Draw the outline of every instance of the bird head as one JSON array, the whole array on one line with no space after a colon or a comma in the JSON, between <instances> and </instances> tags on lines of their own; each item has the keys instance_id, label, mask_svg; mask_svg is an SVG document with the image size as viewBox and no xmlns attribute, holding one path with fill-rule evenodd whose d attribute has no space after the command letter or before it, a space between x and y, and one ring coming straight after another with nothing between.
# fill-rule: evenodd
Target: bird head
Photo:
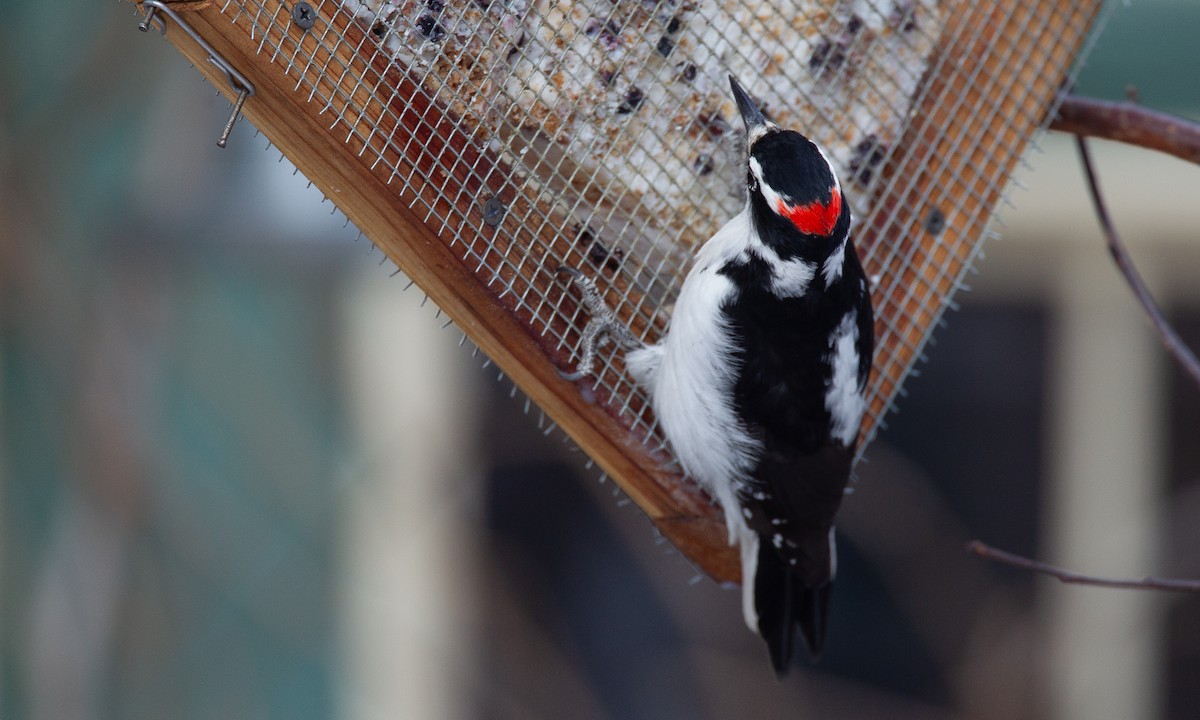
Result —
<instances>
[{"instance_id":1,"label":"bird head","mask_svg":"<svg viewBox=\"0 0 1200 720\"><path fill-rule=\"evenodd\" d=\"M820 147L798 132L783 129L767 119L757 105L734 78L730 76L731 88L747 130L747 183L752 208L760 221L793 228L804 236L840 240L849 229L850 212L842 196L841 186L831 164Z\"/></svg>"}]
</instances>

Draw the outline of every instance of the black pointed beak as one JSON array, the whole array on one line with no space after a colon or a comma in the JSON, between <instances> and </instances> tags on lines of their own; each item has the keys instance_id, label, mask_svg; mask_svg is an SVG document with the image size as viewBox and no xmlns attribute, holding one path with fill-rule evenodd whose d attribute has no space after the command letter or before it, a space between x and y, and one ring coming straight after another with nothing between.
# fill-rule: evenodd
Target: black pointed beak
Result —
<instances>
[{"instance_id":1,"label":"black pointed beak","mask_svg":"<svg viewBox=\"0 0 1200 720\"><path fill-rule=\"evenodd\" d=\"M748 133L759 127L763 127L767 124L767 120L754 102L733 76L729 74L729 79L731 88Z\"/></svg>"}]
</instances>

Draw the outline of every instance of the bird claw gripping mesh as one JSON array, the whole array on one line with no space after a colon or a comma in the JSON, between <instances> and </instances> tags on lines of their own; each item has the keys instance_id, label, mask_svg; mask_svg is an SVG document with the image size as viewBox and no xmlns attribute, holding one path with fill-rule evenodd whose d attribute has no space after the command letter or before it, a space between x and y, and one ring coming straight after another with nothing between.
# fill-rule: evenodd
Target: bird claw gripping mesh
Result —
<instances>
[{"instance_id":1,"label":"bird claw gripping mesh","mask_svg":"<svg viewBox=\"0 0 1200 720\"><path fill-rule=\"evenodd\" d=\"M568 285L573 285L578 289L581 301L589 317L581 333L579 359L574 372L559 371L561 378L570 381L577 381L592 375L596 350L608 342L613 342L621 349L633 349L643 345L618 318L615 313L605 302L602 294L594 281L575 268L560 266L556 272L561 276L566 276Z\"/></svg>"}]
</instances>

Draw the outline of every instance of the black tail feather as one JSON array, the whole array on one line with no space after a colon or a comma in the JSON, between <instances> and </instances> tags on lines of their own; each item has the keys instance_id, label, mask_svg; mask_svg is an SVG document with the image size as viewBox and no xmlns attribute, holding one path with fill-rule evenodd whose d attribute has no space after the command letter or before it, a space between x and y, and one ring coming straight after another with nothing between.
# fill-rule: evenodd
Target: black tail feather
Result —
<instances>
[{"instance_id":1,"label":"black tail feather","mask_svg":"<svg viewBox=\"0 0 1200 720\"><path fill-rule=\"evenodd\" d=\"M829 608L829 603L833 582L831 580L818 588L808 588L801 586L795 589L799 594L797 622L811 658L814 662L819 659L825 642Z\"/></svg>"},{"instance_id":2,"label":"black tail feather","mask_svg":"<svg viewBox=\"0 0 1200 720\"><path fill-rule=\"evenodd\" d=\"M825 568L820 586L811 587L804 581L814 573L805 573L790 565L767 543L762 543L759 549L754 594L759 632L768 646L771 662L778 677L782 678L787 672L793 657L795 632L797 625L812 661L819 660L825 641L832 582L828 568L828 553L825 554Z\"/></svg>"},{"instance_id":3,"label":"black tail feather","mask_svg":"<svg viewBox=\"0 0 1200 720\"><path fill-rule=\"evenodd\" d=\"M754 597L759 633L767 643L771 661L777 675L782 677L790 664L793 652L794 627L791 571L771 548L760 545L755 581Z\"/></svg>"}]
</instances>

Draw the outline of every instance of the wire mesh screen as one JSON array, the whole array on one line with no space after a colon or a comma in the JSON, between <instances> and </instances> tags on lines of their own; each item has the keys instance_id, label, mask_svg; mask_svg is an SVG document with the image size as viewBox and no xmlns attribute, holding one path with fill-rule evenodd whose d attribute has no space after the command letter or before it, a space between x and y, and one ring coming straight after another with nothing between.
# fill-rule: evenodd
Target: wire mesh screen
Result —
<instances>
[{"instance_id":1,"label":"wire mesh screen","mask_svg":"<svg viewBox=\"0 0 1200 720\"><path fill-rule=\"evenodd\" d=\"M449 272L486 290L485 300L516 318L525 335L512 343L535 349L533 382L552 383L552 369L570 370L586 319L573 295L555 279L559 266L579 267L597 280L611 308L642 339L653 342L664 332L674 298L696 247L742 208L744 135L726 78L732 72L777 123L804 132L823 146L838 167L854 211L856 242L874 286L878 350L863 433L873 434L977 253L1014 166L1035 130L1043 125L1097 15L1100 0L1007 0L991 3L944 0L576 0L322 0L306 6L315 17L297 22L298 5L271 0L222 0L205 8L208 20L265 80L339 140L343 162L360 163L428 228L460 267L450 269L418 251L396 259L412 277ZM615 418L639 462L672 463L644 397L616 352L602 354L594 377L573 387L586 405ZM340 206L353 205L355 187L322 187ZM270 108L257 111L252 100L245 112L260 125L271 125ZM698 511L669 489L680 515ZM346 212L363 227L364 213L351 208ZM511 375L516 359L497 358ZM572 418L554 416L572 434ZM389 238L367 232L385 249ZM475 337L471 318L458 320Z\"/></svg>"}]
</instances>

